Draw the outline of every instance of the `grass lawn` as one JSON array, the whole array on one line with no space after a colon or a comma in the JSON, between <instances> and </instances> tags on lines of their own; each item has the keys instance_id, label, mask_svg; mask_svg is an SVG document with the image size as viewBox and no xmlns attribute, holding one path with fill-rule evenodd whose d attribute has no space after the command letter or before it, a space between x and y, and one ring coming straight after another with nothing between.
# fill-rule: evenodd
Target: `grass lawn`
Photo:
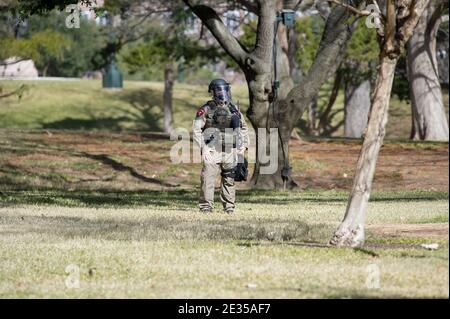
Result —
<instances>
[{"instance_id":1,"label":"grass lawn","mask_svg":"<svg viewBox=\"0 0 450 319\"><path fill-rule=\"evenodd\" d=\"M301 186L293 192L251 191L244 182L238 186L238 211L232 216L221 214L201 215L196 208L199 186L199 164L180 165L170 162L169 150L175 142L156 134L125 131L161 131L162 83L126 82L122 92L104 92L99 81L78 81L26 81L29 89L20 101L16 98L1 99L0 112L0 298L64 297L219 298L329 298L374 297L378 298L449 297L449 255L448 144L387 140L381 150L374 181L374 192L369 204L366 245L358 249L329 247L327 243L343 216L356 162L361 145L359 140L305 138L301 141L290 141L293 177ZM190 128L196 108L209 97L204 87L176 84L174 92L175 125ZM391 121L387 129L390 138L406 138L409 133L409 105L392 100ZM246 109L246 87L234 87L233 94ZM19 86L19 81L1 81L4 90ZM421 244L439 244L436 250L427 250Z\"/></svg>"},{"instance_id":2,"label":"grass lawn","mask_svg":"<svg viewBox=\"0 0 450 319\"><path fill-rule=\"evenodd\" d=\"M0 101L0 128L51 129L111 130L115 131L126 130L139 130L162 131L163 125L162 100L163 90L163 83L153 82L124 81L124 89L120 92L106 92L101 87L101 81L97 80L45 81L20 81L2 80L0 84L5 91L12 90L23 83L27 85L27 90L20 101L15 96ZM175 126L190 129L197 109L210 98L205 86L182 84L177 83L174 88L174 118ZM386 138L409 138L411 126L411 109L410 105L393 96L391 103ZM248 106L248 93L245 85L234 85L232 89L233 99L238 102L244 112ZM343 110L344 99L341 91L334 106L336 110ZM335 124L341 121L343 116L342 111L334 118ZM444 91L444 101L448 111L448 91ZM334 134L341 137L343 133L343 126ZM323 90L328 91L327 84Z\"/></svg>"},{"instance_id":3,"label":"grass lawn","mask_svg":"<svg viewBox=\"0 0 450 319\"><path fill-rule=\"evenodd\" d=\"M22 83L26 85L28 89L20 101L17 97L2 99L0 106L0 128L54 129L105 130L136 130L163 131L163 114L162 109L163 83L151 82L125 81L123 90L119 92L104 91L100 80L40 81L0 81L5 91L18 87ZM209 99L207 87L182 84L176 84L174 91L174 119L177 127L191 128L197 109ZM247 94L245 86L235 87L233 93L235 100L239 100L246 110Z\"/></svg>"},{"instance_id":4,"label":"grass lawn","mask_svg":"<svg viewBox=\"0 0 450 319\"><path fill-rule=\"evenodd\" d=\"M346 193L329 191L293 193L255 192L240 191L240 207L234 217L223 214L200 215L195 208L196 193L185 191L164 192L150 191L145 193L116 194L118 205L95 201L96 195L87 191L78 198L92 198L89 202L59 201L62 205L9 204L5 198L1 198L0 219L0 297L159 297L280 298L329 297L336 298L359 297L449 297L449 272L448 227L446 235L416 232L407 233L402 227L413 225L448 226L448 198L446 194L429 192L377 193L370 204L368 215L369 230L366 246L362 249L327 247L327 242L345 210ZM371 288L366 285L374 268L380 273L379 288ZM66 282L78 274L68 265L75 265L79 271L79 288L66 287ZM399 232L380 233L378 226L394 225ZM425 243L437 243L441 246L436 250L426 250L419 245ZM135 205L133 198L141 198L146 206ZM33 193L23 194L31 198L28 202L32 203ZM63 195L53 194L55 198Z\"/></svg>"}]
</instances>

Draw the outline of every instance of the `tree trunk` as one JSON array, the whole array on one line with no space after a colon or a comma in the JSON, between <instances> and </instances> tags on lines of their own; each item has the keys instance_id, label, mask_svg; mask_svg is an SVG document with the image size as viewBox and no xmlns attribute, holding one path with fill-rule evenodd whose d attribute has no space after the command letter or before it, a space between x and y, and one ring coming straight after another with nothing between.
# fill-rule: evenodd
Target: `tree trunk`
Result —
<instances>
[{"instance_id":1,"label":"tree trunk","mask_svg":"<svg viewBox=\"0 0 450 319\"><path fill-rule=\"evenodd\" d=\"M47 74L49 66L50 65L46 64L43 69L42 76L45 77L47 76Z\"/></svg>"},{"instance_id":2,"label":"tree trunk","mask_svg":"<svg viewBox=\"0 0 450 319\"><path fill-rule=\"evenodd\" d=\"M320 135L319 134L319 133L316 126L317 118L318 100L318 96L315 96L309 106L308 111L308 128L309 134L316 136Z\"/></svg>"},{"instance_id":3,"label":"tree trunk","mask_svg":"<svg viewBox=\"0 0 450 319\"><path fill-rule=\"evenodd\" d=\"M370 80L365 80L359 83L356 83L350 79L346 82L344 108L345 113L344 134L345 137L356 138L360 138L362 135L367 125L370 106Z\"/></svg>"},{"instance_id":4,"label":"tree trunk","mask_svg":"<svg viewBox=\"0 0 450 319\"><path fill-rule=\"evenodd\" d=\"M173 129L173 111L172 107L173 97L174 73L174 66L171 62L165 65L164 76L164 91L163 95L164 117L164 131L169 134Z\"/></svg>"},{"instance_id":5,"label":"tree trunk","mask_svg":"<svg viewBox=\"0 0 450 319\"><path fill-rule=\"evenodd\" d=\"M287 165L289 165L289 138L296 123L303 113L307 109L325 81L336 71L344 55L347 41L351 36L354 27L345 23L351 14L344 8L336 7L328 18L323 37L315 60L308 73L294 89L292 78L279 74L280 88L277 104L275 102L275 109L269 108L271 91L270 72L264 74L260 73L256 75L246 74L249 89L250 107L247 114L256 132L258 128L267 127L267 119L269 119L269 127L279 127L281 138L283 142ZM252 184L253 188L271 189L275 188L280 189L285 188L290 189L298 185L290 177L284 184L281 175L281 171L285 166L280 140L278 139L279 149L278 171L270 176L266 174L261 175L259 168L263 165L257 163L252 178ZM258 143L266 140L257 138ZM277 70L286 70L280 66ZM257 149L262 146L257 145Z\"/></svg>"},{"instance_id":6,"label":"tree trunk","mask_svg":"<svg viewBox=\"0 0 450 319\"><path fill-rule=\"evenodd\" d=\"M421 18L407 46L408 76L409 80L413 122L411 139L422 140L449 141L449 130L447 117L445 112L439 78L436 54L436 35L440 22L440 18L442 11L436 1L430 1Z\"/></svg>"},{"instance_id":7,"label":"tree trunk","mask_svg":"<svg viewBox=\"0 0 450 319\"><path fill-rule=\"evenodd\" d=\"M330 115L333 107L338 96L341 83L343 76L343 71L339 68L336 72L336 74L333 85L327 105L319 120L318 129L320 134L326 136L331 134L334 128L331 124L331 120Z\"/></svg>"},{"instance_id":8,"label":"tree trunk","mask_svg":"<svg viewBox=\"0 0 450 319\"><path fill-rule=\"evenodd\" d=\"M298 51L297 35L295 31L295 27L293 28L289 28L288 33L288 44L289 42L288 50L288 54L287 52L289 62L290 74L291 77L294 83L297 84L300 82L301 76L301 72L297 62L296 55L297 49Z\"/></svg>"},{"instance_id":9,"label":"tree trunk","mask_svg":"<svg viewBox=\"0 0 450 319\"><path fill-rule=\"evenodd\" d=\"M336 70L341 61L345 51L346 45L353 31L354 22L350 19L352 12L343 7L337 6L332 9L327 19L324 31L316 57L308 73L297 86L293 87L292 79L289 75L289 67L288 50L283 50L282 54L276 54L287 62L280 63L277 78L280 82L277 99L272 86L274 78L273 67L273 44L277 7L277 0L255 0L258 18L258 22L255 47L250 51L241 44L225 26L215 10L208 6L198 4L193 0L183 0L201 20L214 36L225 51L238 64L245 75L248 84L249 98L249 105L247 116L258 135L258 128L270 129L278 127L284 147L284 156L279 152L278 162L283 163L288 160L289 152L288 141L295 124L317 94L321 87ZM294 184L290 178L284 183L280 174L285 165L279 165L278 170L270 176L260 174L264 164L258 163L259 159L257 154L257 164L252 179L254 188L279 188L285 184L287 188ZM278 39L282 45L288 42L285 30L281 26L278 31L284 34ZM257 142L257 149L261 148L259 143L266 140L260 137ZM359 6L362 2L358 0L354 4ZM282 60L276 58L277 64ZM286 70L287 77L282 73Z\"/></svg>"},{"instance_id":10,"label":"tree trunk","mask_svg":"<svg viewBox=\"0 0 450 319\"><path fill-rule=\"evenodd\" d=\"M289 161L289 143L291 134L296 120L292 118L289 118L287 110L283 101L272 104L266 101L267 109L261 106L261 102L253 101L252 106L255 107L251 109L259 113L250 113L249 117L256 132L256 149L257 159L251 181L252 187L262 189L291 189L297 186L296 182L289 176L284 182L281 175L283 168L290 168ZM265 150L267 155L269 154L272 160L277 166L275 172L271 172L270 174L264 173L262 168L269 164L262 160L260 153ZM276 153L269 152L271 146L269 130L271 129L276 130L277 138L273 139L277 142L277 147L274 146ZM258 128L265 128L265 137L260 135Z\"/></svg>"},{"instance_id":11,"label":"tree trunk","mask_svg":"<svg viewBox=\"0 0 450 319\"><path fill-rule=\"evenodd\" d=\"M285 183L281 176L281 172L284 167L289 167L289 141L295 122L294 118L287 118L285 109L281 108L279 101L274 104L266 100L258 100L255 95L254 91L250 88L260 87L255 85L255 81L251 80L249 83L249 87L250 103L251 107L247 113L247 115L256 133L256 162L251 181L252 188L267 189L291 189L297 186L297 185L290 176ZM269 174L263 172L262 168L270 163L263 163L259 153L266 149L266 153L275 161L277 165L276 171ZM276 129L277 137L277 143L276 154L270 153L269 152L271 146L269 129ZM259 129L264 128L265 136L260 136Z\"/></svg>"},{"instance_id":12,"label":"tree trunk","mask_svg":"<svg viewBox=\"0 0 450 319\"><path fill-rule=\"evenodd\" d=\"M400 2L393 0L386 0L386 10L385 19L378 32L381 50L369 121L360 154L357 162L357 166L352 188L349 198L344 219L330 240L331 245L358 247L364 243L364 228L368 203L375 171L376 164L385 133L385 128L388 117L388 110L396 64L413 32L424 9L428 5L429 0ZM406 17L405 12L409 13Z\"/></svg>"},{"instance_id":13,"label":"tree trunk","mask_svg":"<svg viewBox=\"0 0 450 319\"><path fill-rule=\"evenodd\" d=\"M373 98L373 103L367 130L357 164L356 172L344 219L340 226L330 241L331 244L341 246L360 246L364 241L364 228L367 206L370 195L376 164L385 133L385 127L388 117L388 109L395 69L398 58L391 59L385 55L381 59L378 71Z\"/></svg>"},{"instance_id":14,"label":"tree trunk","mask_svg":"<svg viewBox=\"0 0 450 319\"><path fill-rule=\"evenodd\" d=\"M298 186L296 182L290 177L284 182L281 177L282 171L285 166L289 167L289 148L290 130L289 132L285 129L280 129L280 131L282 138L284 150L283 149L280 139L276 142L278 143L277 152L280 156L274 156L277 166L276 170L270 174L265 174L262 172L262 168L269 165L259 160L255 163L255 168L251 180L251 185L260 189L292 189ZM267 146L265 149L269 152L270 143L269 140L269 135L267 132L265 141L261 141L262 137L257 135L259 141L257 144L257 153L262 146L265 142ZM285 163L284 158L281 154L284 151L287 159Z\"/></svg>"},{"instance_id":15,"label":"tree trunk","mask_svg":"<svg viewBox=\"0 0 450 319\"><path fill-rule=\"evenodd\" d=\"M289 142L293 125L292 120L286 119L280 110L278 101L285 99L287 95L294 85L290 73L289 46L288 31L284 25L279 23L277 31L276 48L276 79L280 84L275 101L271 86L272 84L271 79L275 80L275 70L273 65L272 56L266 62L269 72L266 74L253 76L250 73L247 78L249 87L251 110L249 118L256 132L256 141L257 159L251 181L252 187L263 189L281 189L286 188L290 189L298 185L290 177L284 182L281 176L282 169L289 166ZM270 174L264 173L262 168L266 167L269 163L261 163L261 159L259 155L259 150L264 150L268 153L270 149L270 136L268 132L270 128L276 128L278 137L276 140L278 144L276 154L270 154L276 163L277 167L276 171ZM283 6L290 5L280 0L276 1L277 10L281 10ZM258 128L266 128L266 137L259 135ZM266 88L268 94L261 96L261 88Z\"/></svg>"}]
</instances>

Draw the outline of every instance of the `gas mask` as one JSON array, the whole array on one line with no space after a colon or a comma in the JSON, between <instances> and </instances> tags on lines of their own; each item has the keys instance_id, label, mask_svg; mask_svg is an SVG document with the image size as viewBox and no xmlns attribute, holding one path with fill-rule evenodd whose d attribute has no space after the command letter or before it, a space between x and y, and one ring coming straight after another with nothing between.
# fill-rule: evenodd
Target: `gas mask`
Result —
<instances>
[{"instance_id":1,"label":"gas mask","mask_svg":"<svg viewBox=\"0 0 450 319\"><path fill-rule=\"evenodd\" d=\"M209 92L212 93L213 99L219 107L220 106L224 106L231 102L231 95L230 88L229 84L225 81L221 79L216 79L211 82L209 86Z\"/></svg>"},{"instance_id":2,"label":"gas mask","mask_svg":"<svg viewBox=\"0 0 450 319\"><path fill-rule=\"evenodd\" d=\"M231 100L231 95L229 86L220 86L213 88L213 98L216 103L220 106L224 106L228 104Z\"/></svg>"}]
</instances>

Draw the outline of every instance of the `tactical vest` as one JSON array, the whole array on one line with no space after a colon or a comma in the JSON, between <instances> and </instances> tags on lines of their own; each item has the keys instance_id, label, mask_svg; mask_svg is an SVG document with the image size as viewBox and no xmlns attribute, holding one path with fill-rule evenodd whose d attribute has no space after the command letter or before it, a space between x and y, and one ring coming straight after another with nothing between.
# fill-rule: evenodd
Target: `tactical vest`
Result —
<instances>
[{"instance_id":1,"label":"tactical vest","mask_svg":"<svg viewBox=\"0 0 450 319\"><path fill-rule=\"evenodd\" d=\"M225 129L232 129L232 119L233 115L239 116L239 113L234 105L228 106L221 106L217 105L214 101L208 101L206 105L207 109L205 113L205 124L203 130L210 129L208 132L208 136L204 136L205 143L212 147L216 147L217 151L225 151L225 148L236 147L236 136L229 131ZM225 141L233 145L225 145ZM209 134L212 130L215 134Z\"/></svg>"}]
</instances>

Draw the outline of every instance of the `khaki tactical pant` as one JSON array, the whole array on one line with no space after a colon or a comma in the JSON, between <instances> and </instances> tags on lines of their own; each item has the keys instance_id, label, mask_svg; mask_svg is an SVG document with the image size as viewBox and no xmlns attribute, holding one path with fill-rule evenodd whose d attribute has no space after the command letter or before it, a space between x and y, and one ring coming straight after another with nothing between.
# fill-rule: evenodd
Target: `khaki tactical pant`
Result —
<instances>
[{"instance_id":1,"label":"khaki tactical pant","mask_svg":"<svg viewBox=\"0 0 450 319\"><path fill-rule=\"evenodd\" d=\"M232 170L236 165L236 156L234 150L230 152L220 152L214 151L213 160L207 161L203 156L203 165L201 173L201 194L199 202L199 209L212 209L214 201L214 190L216 177L218 172L221 171L221 180L220 199L225 210L226 209L235 209L235 184L234 177L223 173Z\"/></svg>"}]
</instances>

